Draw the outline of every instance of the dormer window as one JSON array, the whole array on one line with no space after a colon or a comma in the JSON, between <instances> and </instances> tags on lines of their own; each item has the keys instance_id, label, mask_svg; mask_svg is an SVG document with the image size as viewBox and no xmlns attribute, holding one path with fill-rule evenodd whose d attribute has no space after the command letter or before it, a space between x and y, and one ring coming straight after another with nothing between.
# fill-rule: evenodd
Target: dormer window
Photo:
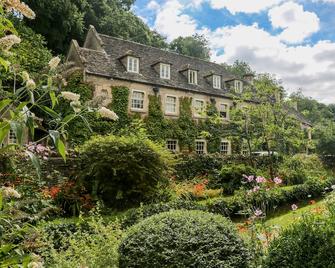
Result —
<instances>
[{"instance_id":1,"label":"dormer window","mask_svg":"<svg viewBox=\"0 0 335 268\"><path fill-rule=\"evenodd\" d=\"M241 94L243 91L243 82L238 80L235 80L234 83L235 92Z\"/></svg>"},{"instance_id":2,"label":"dormer window","mask_svg":"<svg viewBox=\"0 0 335 268\"><path fill-rule=\"evenodd\" d=\"M189 84L193 84L196 85L197 83L197 71L195 70L189 70L188 73L188 78Z\"/></svg>"},{"instance_id":3,"label":"dormer window","mask_svg":"<svg viewBox=\"0 0 335 268\"><path fill-rule=\"evenodd\" d=\"M135 73L139 73L139 58L134 57L130 56L128 56L127 61L127 71L130 72Z\"/></svg>"},{"instance_id":4,"label":"dormer window","mask_svg":"<svg viewBox=\"0 0 335 268\"><path fill-rule=\"evenodd\" d=\"M165 79L170 79L170 64L160 63L160 78Z\"/></svg>"},{"instance_id":5,"label":"dormer window","mask_svg":"<svg viewBox=\"0 0 335 268\"><path fill-rule=\"evenodd\" d=\"M213 88L217 89L221 89L221 76L217 75L213 75Z\"/></svg>"}]
</instances>

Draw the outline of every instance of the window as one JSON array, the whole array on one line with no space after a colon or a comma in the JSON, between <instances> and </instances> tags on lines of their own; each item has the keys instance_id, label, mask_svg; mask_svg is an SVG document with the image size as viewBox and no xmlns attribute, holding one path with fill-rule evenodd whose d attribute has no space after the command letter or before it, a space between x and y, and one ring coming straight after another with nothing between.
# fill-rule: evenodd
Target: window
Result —
<instances>
[{"instance_id":1,"label":"window","mask_svg":"<svg viewBox=\"0 0 335 268\"><path fill-rule=\"evenodd\" d=\"M178 141L176 140L167 140L166 143L166 148L171 151L173 152L177 152L178 150Z\"/></svg>"},{"instance_id":2,"label":"window","mask_svg":"<svg viewBox=\"0 0 335 268\"><path fill-rule=\"evenodd\" d=\"M213 87L217 89L221 89L221 77L217 75L213 75Z\"/></svg>"},{"instance_id":3,"label":"window","mask_svg":"<svg viewBox=\"0 0 335 268\"><path fill-rule=\"evenodd\" d=\"M138 91L134 91L132 92L131 103L131 109L138 110L143 110L144 108L144 92Z\"/></svg>"},{"instance_id":4,"label":"window","mask_svg":"<svg viewBox=\"0 0 335 268\"><path fill-rule=\"evenodd\" d=\"M127 69L128 72L138 73L139 71L139 59L137 58L128 56Z\"/></svg>"},{"instance_id":5,"label":"window","mask_svg":"<svg viewBox=\"0 0 335 268\"><path fill-rule=\"evenodd\" d=\"M243 155L248 155L249 154L249 150L247 142L244 140L242 144L242 148L241 153Z\"/></svg>"},{"instance_id":6,"label":"window","mask_svg":"<svg viewBox=\"0 0 335 268\"><path fill-rule=\"evenodd\" d=\"M201 100L197 100L197 98L194 102L194 106L195 114L197 117L201 117L205 111L205 101Z\"/></svg>"},{"instance_id":7,"label":"window","mask_svg":"<svg viewBox=\"0 0 335 268\"><path fill-rule=\"evenodd\" d=\"M177 98L173 96L166 96L165 107L165 112L169 114L175 114L177 110Z\"/></svg>"},{"instance_id":8,"label":"window","mask_svg":"<svg viewBox=\"0 0 335 268\"><path fill-rule=\"evenodd\" d=\"M189 84L197 84L197 71L193 70L189 70L188 76L189 82Z\"/></svg>"},{"instance_id":9,"label":"window","mask_svg":"<svg viewBox=\"0 0 335 268\"><path fill-rule=\"evenodd\" d=\"M8 139L8 144L16 144L17 142L17 138L14 131L11 129L10 128Z\"/></svg>"},{"instance_id":10,"label":"window","mask_svg":"<svg viewBox=\"0 0 335 268\"><path fill-rule=\"evenodd\" d=\"M205 154L206 152L206 141L202 140L196 140L195 143L195 150L197 154Z\"/></svg>"},{"instance_id":11,"label":"window","mask_svg":"<svg viewBox=\"0 0 335 268\"><path fill-rule=\"evenodd\" d=\"M235 88L235 92L238 93L242 93L243 91L243 85L242 81L235 80L235 86L234 84Z\"/></svg>"},{"instance_id":12,"label":"window","mask_svg":"<svg viewBox=\"0 0 335 268\"><path fill-rule=\"evenodd\" d=\"M228 104L221 103L219 107L219 114L221 118L228 119L228 116L229 108Z\"/></svg>"},{"instance_id":13,"label":"window","mask_svg":"<svg viewBox=\"0 0 335 268\"><path fill-rule=\"evenodd\" d=\"M229 155L230 153L230 142L226 140L222 140L220 144L220 153L224 155Z\"/></svg>"},{"instance_id":14,"label":"window","mask_svg":"<svg viewBox=\"0 0 335 268\"><path fill-rule=\"evenodd\" d=\"M160 66L160 78L166 79L170 79L170 66L169 64L165 64L161 63Z\"/></svg>"}]
</instances>

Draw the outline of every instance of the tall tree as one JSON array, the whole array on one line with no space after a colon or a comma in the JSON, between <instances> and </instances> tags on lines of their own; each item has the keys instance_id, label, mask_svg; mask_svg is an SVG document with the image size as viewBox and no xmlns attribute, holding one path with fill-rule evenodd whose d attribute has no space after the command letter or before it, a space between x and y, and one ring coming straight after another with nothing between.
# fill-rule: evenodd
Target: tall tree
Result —
<instances>
[{"instance_id":1,"label":"tall tree","mask_svg":"<svg viewBox=\"0 0 335 268\"><path fill-rule=\"evenodd\" d=\"M36 19L33 21L27 21L27 24L37 32L45 36L48 42L48 47L57 53L65 53L70 43L71 39L83 40L87 29L90 24L94 25L100 33L123 38L149 45L159 47L167 47L164 38L155 32L151 31L149 27L139 18L131 12L130 9L135 0L27 0L27 2L36 13Z\"/></svg>"},{"instance_id":2,"label":"tall tree","mask_svg":"<svg viewBox=\"0 0 335 268\"><path fill-rule=\"evenodd\" d=\"M169 48L173 51L183 55L190 56L206 60L210 60L210 50L208 46L208 42L204 36L202 35L195 34L195 35L187 37L179 37L172 41L170 44Z\"/></svg>"},{"instance_id":3,"label":"tall tree","mask_svg":"<svg viewBox=\"0 0 335 268\"><path fill-rule=\"evenodd\" d=\"M229 72L233 74L238 78L243 78L244 75L251 74L255 74L250 65L246 62L238 60L237 60L231 65L224 63L222 64L228 72Z\"/></svg>"}]
</instances>

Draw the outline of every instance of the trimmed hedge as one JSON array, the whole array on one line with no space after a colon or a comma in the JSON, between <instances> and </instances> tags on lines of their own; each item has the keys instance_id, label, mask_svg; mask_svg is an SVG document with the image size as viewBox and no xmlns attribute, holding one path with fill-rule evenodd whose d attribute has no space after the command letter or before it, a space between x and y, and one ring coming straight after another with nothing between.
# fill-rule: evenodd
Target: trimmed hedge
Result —
<instances>
[{"instance_id":1,"label":"trimmed hedge","mask_svg":"<svg viewBox=\"0 0 335 268\"><path fill-rule=\"evenodd\" d=\"M125 239L121 243L119 250L120 256L119 262L120 268L129 267L176 267L180 268L187 267L237 267L241 268L248 267L248 263L251 256L246 247L243 241L238 235L232 222L221 216L205 212L195 211L178 210L163 213L153 216L143 221L129 229Z\"/></svg>"},{"instance_id":2,"label":"trimmed hedge","mask_svg":"<svg viewBox=\"0 0 335 268\"><path fill-rule=\"evenodd\" d=\"M335 182L335 178L324 181L318 181L312 180L300 185L278 188L268 191L263 194L252 197L249 197L244 194L237 195L232 197L227 197L212 199L199 203L192 201L179 199L172 202L147 205L136 209L131 209L123 216L122 223L124 227L130 226L146 218L159 213L176 209L197 210L208 211L214 213L219 214L233 218L240 216L239 212L243 210L248 206L259 207L261 203L266 205L266 213L274 211L277 207L305 200L322 196L325 191L325 188L330 188Z\"/></svg>"}]
</instances>

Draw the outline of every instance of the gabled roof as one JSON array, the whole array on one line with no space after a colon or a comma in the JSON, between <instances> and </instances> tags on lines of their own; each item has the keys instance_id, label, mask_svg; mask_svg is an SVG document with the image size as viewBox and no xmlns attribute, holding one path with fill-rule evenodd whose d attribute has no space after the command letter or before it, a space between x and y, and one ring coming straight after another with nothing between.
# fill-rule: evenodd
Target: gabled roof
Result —
<instances>
[{"instance_id":1,"label":"gabled roof","mask_svg":"<svg viewBox=\"0 0 335 268\"><path fill-rule=\"evenodd\" d=\"M96 50L91 47L87 48L77 47L78 53L87 73L104 76L112 78L142 83L150 84L154 86L159 86L179 89L183 90L220 96L231 97L231 93L226 89L216 89L209 83L208 76L209 73L220 75L224 81L229 81L235 78L232 74L228 73L222 65L192 57L182 55L169 51L156 48L130 41L97 33L92 26L86 38L96 38L101 46L102 50ZM129 55L130 50L132 55L137 55L140 59L140 70L139 74L127 72L122 60L123 57ZM160 60L163 63L171 63L171 79L161 79L159 73L155 67ZM183 72L187 69L198 70L198 85L192 85L188 83L187 73ZM85 44L93 43L86 40Z\"/></svg>"}]
</instances>

